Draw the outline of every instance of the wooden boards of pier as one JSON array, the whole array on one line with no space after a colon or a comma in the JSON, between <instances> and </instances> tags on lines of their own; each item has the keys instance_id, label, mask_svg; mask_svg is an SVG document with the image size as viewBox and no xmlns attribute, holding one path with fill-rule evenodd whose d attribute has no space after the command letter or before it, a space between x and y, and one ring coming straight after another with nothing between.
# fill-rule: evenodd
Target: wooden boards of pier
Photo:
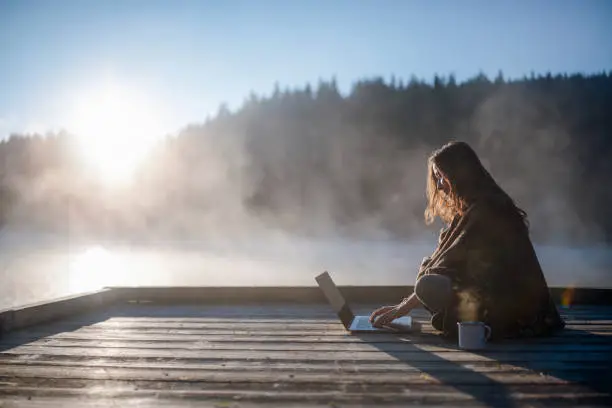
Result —
<instances>
[{"instance_id":1,"label":"wooden boards of pier","mask_svg":"<svg viewBox=\"0 0 612 408\"><path fill-rule=\"evenodd\" d=\"M5 334L0 341L0 405L32 407L51 406L76 407L102 406L181 407L257 407L458 406L609 406L612 402L612 306L578 306L561 310L568 324L568 329L551 338L491 344L482 352L465 352L434 334L425 311L415 311L414 317L423 323L423 333L410 335L348 335L327 304L282 301L234 304L209 302L189 304L122 303ZM368 313L377 305L357 305L356 312Z\"/></svg>"}]
</instances>

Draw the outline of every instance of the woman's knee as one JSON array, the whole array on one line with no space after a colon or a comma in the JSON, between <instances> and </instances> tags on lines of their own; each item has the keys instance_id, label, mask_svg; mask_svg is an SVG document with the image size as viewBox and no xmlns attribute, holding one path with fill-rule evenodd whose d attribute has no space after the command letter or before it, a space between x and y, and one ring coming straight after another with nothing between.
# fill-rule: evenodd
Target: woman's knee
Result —
<instances>
[{"instance_id":1,"label":"woman's knee","mask_svg":"<svg viewBox=\"0 0 612 408\"><path fill-rule=\"evenodd\" d=\"M422 276L415 284L414 292L418 299L426 306L433 309L440 309L446 306L450 297L452 289L450 278L442 275L431 274Z\"/></svg>"}]
</instances>

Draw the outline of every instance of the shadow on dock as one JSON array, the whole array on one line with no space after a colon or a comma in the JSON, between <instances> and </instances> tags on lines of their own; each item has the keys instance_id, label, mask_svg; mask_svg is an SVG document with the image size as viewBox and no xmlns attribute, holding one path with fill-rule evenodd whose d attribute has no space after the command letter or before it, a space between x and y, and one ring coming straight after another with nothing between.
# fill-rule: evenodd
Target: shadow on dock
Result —
<instances>
[{"instance_id":1,"label":"shadow on dock","mask_svg":"<svg viewBox=\"0 0 612 408\"><path fill-rule=\"evenodd\" d=\"M489 344L487 350L466 352L457 347L456 342L445 340L439 335L431 333L422 333L416 336L397 336L405 341L405 347L400 351L389 343L377 342L372 335L358 335L364 342L368 343L399 361L422 372L425 379L430 379L433 384L452 386L459 391L469 395L483 405L510 408L523 404L516 401L512 394L512 387L525 382L512 382L513 378L517 379L526 372L539 374L543 379L547 377L562 380L557 383L553 381L547 386L533 383L539 392L549 391L547 402L554 402L549 398L560 392L568 393L573 390L590 391L595 395L588 397L581 395L580 399L568 400L567 396L558 396L557 401L560 405L573 404L612 404L612 337L595 334L585 330L570 329L566 328L554 337L544 338L501 341ZM508 373L508 380L501 382L494 379L486 373L473 370L469 367L474 363L473 359L454 361L441 357L445 353L435 353L424 350L420 347L425 345L439 345L449 351L468 353L482 361L487 359L487 364L498 368L488 374ZM533 350L531 345L548 345L551 349L542 351L542 347ZM414 358L415 353L421 353L420 358ZM543 359L538 359L538 355L544 355Z\"/></svg>"}]
</instances>

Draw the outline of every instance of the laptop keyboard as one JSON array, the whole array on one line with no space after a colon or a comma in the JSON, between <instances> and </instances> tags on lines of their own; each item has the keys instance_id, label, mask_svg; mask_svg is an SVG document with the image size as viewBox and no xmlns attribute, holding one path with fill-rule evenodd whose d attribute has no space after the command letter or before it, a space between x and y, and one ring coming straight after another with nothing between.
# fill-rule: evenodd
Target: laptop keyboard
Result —
<instances>
[{"instance_id":1,"label":"laptop keyboard","mask_svg":"<svg viewBox=\"0 0 612 408\"><path fill-rule=\"evenodd\" d=\"M369 321L369 317L365 316L360 316L355 318L356 322L355 327L355 329L360 330L364 330L371 329L372 327L371 323Z\"/></svg>"}]
</instances>

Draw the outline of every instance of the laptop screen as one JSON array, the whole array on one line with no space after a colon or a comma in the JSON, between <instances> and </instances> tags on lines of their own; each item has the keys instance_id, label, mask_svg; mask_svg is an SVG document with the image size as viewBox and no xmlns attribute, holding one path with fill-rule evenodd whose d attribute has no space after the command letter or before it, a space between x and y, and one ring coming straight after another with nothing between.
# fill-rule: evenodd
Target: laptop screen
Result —
<instances>
[{"instance_id":1,"label":"laptop screen","mask_svg":"<svg viewBox=\"0 0 612 408\"><path fill-rule=\"evenodd\" d=\"M315 278L320 288L331 305L333 309L338 315L345 327L350 327L354 316L344 298L328 273L329 272L324 272Z\"/></svg>"}]
</instances>

